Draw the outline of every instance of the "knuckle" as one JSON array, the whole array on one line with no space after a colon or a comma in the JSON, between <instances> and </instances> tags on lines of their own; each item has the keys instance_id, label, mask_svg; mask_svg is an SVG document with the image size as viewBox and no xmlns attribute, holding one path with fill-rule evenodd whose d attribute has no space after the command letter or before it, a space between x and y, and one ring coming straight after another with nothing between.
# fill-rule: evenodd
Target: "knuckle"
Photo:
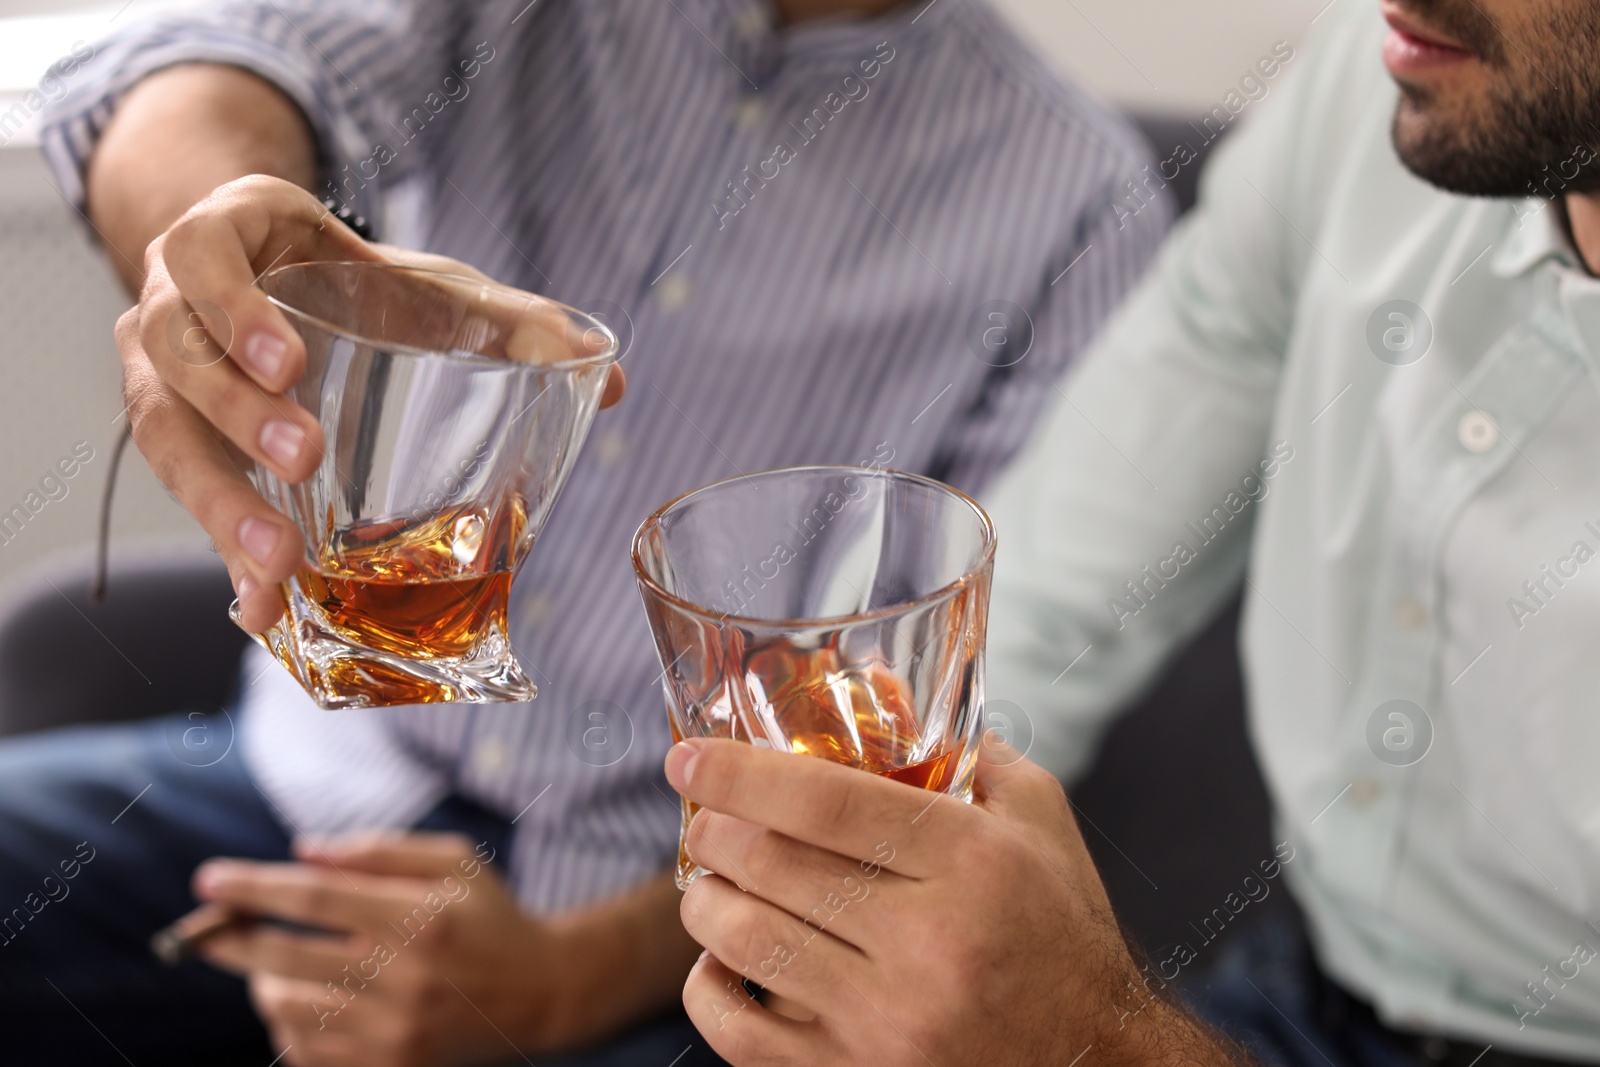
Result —
<instances>
[{"instance_id":1,"label":"knuckle","mask_svg":"<svg viewBox=\"0 0 1600 1067\"><path fill-rule=\"evenodd\" d=\"M694 937L703 924L707 911L702 898L707 891L708 877L700 877L681 895L679 908L680 920L687 931Z\"/></svg>"},{"instance_id":2,"label":"knuckle","mask_svg":"<svg viewBox=\"0 0 1600 1067\"><path fill-rule=\"evenodd\" d=\"M114 337L120 350L126 349L131 342L139 338L141 331L142 305L135 304L122 313L116 321L114 329Z\"/></svg>"},{"instance_id":3,"label":"knuckle","mask_svg":"<svg viewBox=\"0 0 1600 1067\"><path fill-rule=\"evenodd\" d=\"M289 890L286 895L291 898L298 911L314 917L321 917L333 913L335 894L322 885L306 885Z\"/></svg>"},{"instance_id":4,"label":"knuckle","mask_svg":"<svg viewBox=\"0 0 1600 1067\"><path fill-rule=\"evenodd\" d=\"M762 1047L753 1034L742 1028L735 1026L723 1031L723 1054L728 1061L741 1064L751 1063L753 1064L770 1062L770 1053Z\"/></svg>"},{"instance_id":5,"label":"knuckle","mask_svg":"<svg viewBox=\"0 0 1600 1067\"><path fill-rule=\"evenodd\" d=\"M125 388L129 425L135 442L146 455L154 461L150 451L154 443L152 435L170 409L173 399L162 383L151 375L129 375ZM164 477L162 482L171 485Z\"/></svg>"},{"instance_id":6,"label":"knuckle","mask_svg":"<svg viewBox=\"0 0 1600 1067\"><path fill-rule=\"evenodd\" d=\"M165 301L153 299L144 302L139 305L134 337L138 347L152 364L167 352L164 335L164 330L159 327L157 320L165 318L156 308Z\"/></svg>"},{"instance_id":7,"label":"knuckle","mask_svg":"<svg viewBox=\"0 0 1600 1067\"><path fill-rule=\"evenodd\" d=\"M713 744L702 748L697 756L692 790L697 799L706 806L720 809L725 808L742 794L743 784L738 766L725 746Z\"/></svg>"},{"instance_id":8,"label":"knuckle","mask_svg":"<svg viewBox=\"0 0 1600 1067\"><path fill-rule=\"evenodd\" d=\"M959 870L986 870L993 859L997 846L996 838L988 826L974 826L970 824L962 828L963 832L950 834L944 845L949 851L952 864Z\"/></svg>"},{"instance_id":9,"label":"knuckle","mask_svg":"<svg viewBox=\"0 0 1600 1067\"><path fill-rule=\"evenodd\" d=\"M855 812L854 797L848 789L817 790L811 794L811 818L820 833L832 838L848 828Z\"/></svg>"},{"instance_id":10,"label":"knuckle","mask_svg":"<svg viewBox=\"0 0 1600 1067\"><path fill-rule=\"evenodd\" d=\"M743 866L751 872L750 878L759 884L804 884L813 872L807 854L789 839L769 830L762 830L747 846Z\"/></svg>"},{"instance_id":11,"label":"knuckle","mask_svg":"<svg viewBox=\"0 0 1600 1067\"><path fill-rule=\"evenodd\" d=\"M706 867L707 852L712 851L713 842L708 835L709 829L718 817L718 813L708 808L704 808L691 819L684 835L684 845L691 859L702 867Z\"/></svg>"},{"instance_id":12,"label":"knuckle","mask_svg":"<svg viewBox=\"0 0 1600 1067\"><path fill-rule=\"evenodd\" d=\"M141 302L139 309L140 313L137 325L137 337L139 345L146 357L154 363L159 360L164 365L170 366L169 357L176 358L180 355L174 351L168 327L172 324L173 316L181 314L186 305L180 298L174 298L164 293L150 296Z\"/></svg>"},{"instance_id":13,"label":"knuckle","mask_svg":"<svg viewBox=\"0 0 1600 1067\"><path fill-rule=\"evenodd\" d=\"M209 212L209 198L197 204L172 224L158 240L160 245L159 256L164 261L180 260L194 251L203 241L208 228ZM152 250L157 242L152 242Z\"/></svg>"},{"instance_id":14,"label":"knuckle","mask_svg":"<svg viewBox=\"0 0 1600 1067\"><path fill-rule=\"evenodd\" d=\"M219 188L218 193L235 194L247 196L258 196L272 194L280 194L288 190L301 191L298 186L279 178L269 175L257 173L240 177L229 182Z\"/></svg>"},{"instance_id":15,"label":"knuckle","mask_svg":"<svg viewBox=\"0 0 1600 1067\"><path fill-rule=\"evenodd\" d=\"M730 1019L724 1043L725 1057L729 1062L756 1067L787 1067L794 1062L783 1053L770 1047L764 1040L760 1032L749 1027L735 1025ZM862 1062L884 1063L881 1058ZM849 1062L842 1060L836 1060L832 1062Z\"/></svg>"},{"instance_id":16,"label":"knuckle","mask_svg":"<svg viewBox=\"0 0 1600 1067\"><path fill-rule=\"evenodd\" d=\"M186 476L187 466L182 457L171 452L157 449L147 449L141 445L140 450L158 481L163 486L174 501L187 509L189 505L185 504L187 491ZM201 516L196 514L197 520ZM206 524L202 519L202 526Z\"/></svg>"},{"instance_id":17,"label":"knuckle","mask_svg":"<svg viewBox=\"0 0 1600 1067\"><path fill-rule=\"evenodd\" d=\"M155 269L164 259L166 244L166 232L159 235L147 244L143 257L144 272L147 279L153 276L157 273Z\"/></svg>"},{"instance_id":18,"label":"knuckle","mask_svg":"<svg viewBox=\"0 0 1600 1067\"><path fill-rule=\"evenodd\" d=\"M1028 788L1041 796L1060 800L1064 803L1066 799L1066 793L1062 782L1051 772L1042 766L1024 758L1016 764L1015 770L1024 780Z\"/></svg>"},{"instance_id":19,"label":"knuckle","mask_svg":"<svg viewBox=\"0 0 1600 1067\"><path fill-rule=\"evenodd\" d=\"M259 192L270 183L271 179L261 174L249 174L234 179L218 187L213 194L215 198L222 200L236 194L246 194Z\"/></svg>"},{"instance_id":20,"label":"knuckle","mask_svg":"<svg viewBox=\"0 0 1600 1067\"><path fill-rule=\"evenodd\" d=\"M237 420L239 424L254 424L264 419L263 410L266 406L257 387L241 374L232 373L223 363L208 369L199 384L200 390L195 397L196 402L214 411L217 415L208 415L208 421L221 421L225 414L227 421Z\"/></svg>"},{"instance_id":21,"label":"knuckle","mask_svg":"<svg viewBox=\"0 0 1600 1067\"><path fill-rule=\"evenodd\" d=\"M779 938L768 916L742 907L736 913L728 940L737 958L734 962L747 971L757 968L762 962L773 955L779 946Z\"/></svg>"}]
</instances>

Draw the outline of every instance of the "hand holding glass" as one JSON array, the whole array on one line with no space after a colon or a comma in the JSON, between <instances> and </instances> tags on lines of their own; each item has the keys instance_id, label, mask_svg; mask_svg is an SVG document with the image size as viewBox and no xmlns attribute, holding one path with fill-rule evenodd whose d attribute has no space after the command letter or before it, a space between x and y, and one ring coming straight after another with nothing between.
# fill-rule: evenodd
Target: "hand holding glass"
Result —
<instances>
[{"instance_id":1,"label":"hand holding glass","mask_svg":"<svg viewBox=\"0 0 1600 1067\"><path fill-rule=\"evenodd\" d=\"M652 515L634 537L634 566L660 658L673 738L724 737L829 759L924 788L969 798L983 720L983 651L995 536L988 518L973 500L937 482L909 474L845 467L814 467L765 472L718 483L680 497ZM680 845L678 883L684 888L700 874ZM683 801L684 833L695 810Z\"/></svg>"},{"instance_id":2,"label":"hand holding glass","mask_svg":"<svg viewBox=\"0 0 1600 1067\"><path fill-rule=\"evenodd\" d=\"M305 340L306 371L287 396L319 419L327 444L315 474L292 485L258 464L251 479L267 501L294 520L308 547L299 572L282 586L287 612L258 638L324 709L447 702L503 702L529 700L537 692L508 642L507 609L512 578L540 532L586 436L617 355L616 338L597 320L559 304L476 277L377 263L314 262L282 267L261 278L261 286Z\"/></svg>"}]
</instances>

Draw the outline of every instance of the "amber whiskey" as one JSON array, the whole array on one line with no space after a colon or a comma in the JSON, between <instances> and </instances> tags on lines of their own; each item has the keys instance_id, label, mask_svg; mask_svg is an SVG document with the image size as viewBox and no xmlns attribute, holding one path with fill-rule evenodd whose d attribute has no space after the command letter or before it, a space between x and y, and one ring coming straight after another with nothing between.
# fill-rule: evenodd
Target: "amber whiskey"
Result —
<instances>
[{"instance_id":1,"label":"amber whiskey","mask_svg":"<svg viewBox=\"0 0 1600 1067\"><path fill-rule=\"evenodd\" d=\"M345 706L379 706L447 702L465 698L461 688L424 669L428 663L468 661L490 642L505 642L513 549L520 528L520 512L515 508L508 519L498 523L474 511L458 510L413 522L366 523L350 527L330 538L315 566L307 562L285 586L292 612L297 603L311 609L316 626L336 649L343 644L362 651L305 658L308 683L337 696Z\"/></svg>"},{"instance_id":2,"label":"amber whiskey","mask_svg":"<svg viewBox=\"0 0 1600 1067\"><path fill-rule=\"evenodd\" d=\"M791 751L841 763L923 789L944 792L952 785L959 767L958 748L949 745L934 755L911 759L923 740L909 684L882 662L843 667L835 649L804 650L782 643L769 646L746 657L744 679L758 681L771 717ZM685 885L694 869L680 834L679 885ZM750 741L736 716L729 718L730 736ZM684 799L682 803L684 830L700 807ZM668 718L674 742L683 739L676 722Z\"/></svg>"}]
</instances>

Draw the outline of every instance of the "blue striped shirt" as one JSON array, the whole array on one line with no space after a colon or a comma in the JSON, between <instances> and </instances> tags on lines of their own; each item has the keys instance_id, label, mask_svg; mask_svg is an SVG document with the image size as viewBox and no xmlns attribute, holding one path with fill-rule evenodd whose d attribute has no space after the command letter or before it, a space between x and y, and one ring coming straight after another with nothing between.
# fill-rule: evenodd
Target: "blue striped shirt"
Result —
<instances>
[{"instance_id":1,"label":"blue striped shirt","mask_svg":"<svg viewBox=\"0 0 1600 1067\"><path fill-rule=\"evenodd\" d=\"M616 893L664 869L674 855L679 809L659 770L668 739L657 664L630 570L629 535L652 508L688 488L740 472L804 463L876 463L926 473L975 491L1017 450L1063 372L1148 263L1168 219L1164 204L1130 219L1115 207L1146 161L1134 135L1104 110L1054 77L981 0L941 0L871 19L830 19L779 28L761 0L487 0L477 3L282 0L222 5L129 29L104 45L49 117L43 144L67 194L82 200L81 167L121 92L150 70L188 60L230 63L262 74L298 102L318 136L327 188L378 223L380 234L467 261L502 280L605 315L627 344L628 399L601 416L546 531L515 584L513 638L541 689L533 704L321 713L261 654L246 661L240 735L250 769L291 830L306 833L408 825L453 791L516 820L512 872L525 905L548 912Z\"/></svg>"}]
</instances>

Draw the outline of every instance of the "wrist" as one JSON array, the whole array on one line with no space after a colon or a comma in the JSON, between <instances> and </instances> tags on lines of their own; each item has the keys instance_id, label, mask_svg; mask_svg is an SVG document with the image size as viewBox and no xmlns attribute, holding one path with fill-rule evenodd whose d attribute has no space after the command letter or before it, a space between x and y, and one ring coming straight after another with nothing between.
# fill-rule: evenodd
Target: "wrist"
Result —
<instances>
[{"instance_id":1,"label":"wrist","mask_svg":"<svg viewBox=\"0 0 1600 1067\"><path fill-rule=\"evenodd\" d=\"M605 967L600 960L609 954L604 933L578 913L548 921L534 920L541 928L538 949L529 956L529 968L535 989L528 1001L529 1017L526 1040L520 1045L531 1052L547 1054L582 1044L593 1034L597 1024L589 1017L603 985Z\"/></svg>"},{"instance_id":2,"label":"wrist","mask_svg":"<svg viewBox=\"0 0 1600 1067\"><path fill-rule=\"evenodd\" d=\"M1110 1013L1109 1024L1100 1029L1095 1046L1102 1063L1119 1067L1235 1067L1253 1062L1242 1056L1235 1045L1215 1032L1186 1010L1163 995L1154 997L1141 1004L1122 1005Z\"/></svg>"},{"instance_id":3,"label":"wrist","mask_svg":"<svg viewBox=\"0 0 1600 1067\"><path fill-rule=\"evenodd\" d=\"M1131 954L1119 940L1109 950L1105 969L1081 988L1101 1007L1090 1016L1094 1021L1086 1034L1077 1036L1077 1047L1067 1051L1067 1060L1081 1052L1086 1042L1092 1042L1097 1062L1112 1067L1231 1067L1252 1063L1233 1043L1207 1026L1177 1001L1167 982L1150 966Z\"/></svg>"},{"instance_id":4,"label":"wrist","mask_svg":"<svg viewBox=\"0 0 1600 1067\"><path fill-rule=\"evenodd\" d=\"M112 263L130 293L137 296L143 284L143 249L196 203L227 182L255 173L270 174L309 188L316 182L316 141L301 109L280 89L255 74L227 65L192 63L164 68L143 78L125 94L85 165L86 212L114 253ZM183 167L171 166L172 159L183 159Z\"/></svg>"},{"instance_id":5,"label":"wrist","mask_svg":"<svg viewBox=\"0 0 1600 1067\"><path fill-rule=\"evenodd\" d=\"M541 1002L531 1005L530 1050L540 1052L560 1051L595 1041L668 1009L680 1002L683 983L699 951L683 930L677 913L679 895L669 875L618 897L540 923L543 943L535 959L547 970Z\"/></svg>"}]
</instances>

